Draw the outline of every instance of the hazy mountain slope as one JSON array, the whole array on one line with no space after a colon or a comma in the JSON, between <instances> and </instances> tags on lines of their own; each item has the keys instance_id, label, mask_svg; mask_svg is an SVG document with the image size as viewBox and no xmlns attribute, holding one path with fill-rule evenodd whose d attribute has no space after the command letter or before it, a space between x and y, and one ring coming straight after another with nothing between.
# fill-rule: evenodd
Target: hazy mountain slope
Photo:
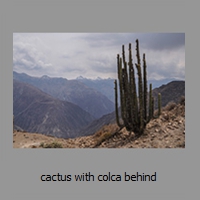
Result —
<instances>
[{"instance_id":1,"label":"hazy mountain slope","mask_svg":"<svg viewBox=\"0 0 200 200\"><path fill-rule=\"evenodd\" d=\"M95 132L99 130L104 126L108 124L116 123L115 122L115 111L111 113L103 116L99 119L95 120L90 124L86 127L82 129L79 133L79 135L85 136L94 134Z\"/></svg>"},{"instance_id":2,"label":"hazy mountain slope","mask_svg":"<svg viewBox=\"0 0 200 200\"><path fill-rule=\"evenodd\" d=\"M103 79L99 78L95 79L90 79L84 78L80 76L81 77L77 77L76 81L77 80L80 82L85 84L85 85L98 91L105 95L109 99L114 103L115 99L114 98L114 79L109 78L107 79Z\"/></svg>"},{"instance_id":3,"label":"hazy mountain slope","mask_svg":"<svg viewBox=\"0 0 200 200\"><path fill-rule=\"evenodd\" d=\"M77 136L77 132L82 128L89 124L89 123L95 119L88 113L76 105L68 102L57 99L28 84L13 80L13 107L14 121L15 125L20 127L25 130L29 132L36 132L54 136L57 137L65 137L63 138L73 137Z\"/></svg>"},{"instance_id":4,"label":"hazy mountain slope","mask_svg":"<svg viewBox=\"0 0 200 200\"><path fill-rule=\"evenodd\" d=\"M168 83L159 87L154 89L152 93L155 98L155 106L157 109L157 97L158 93L161 93L162 97L162 106L166 106L169 102L173 102L178 103L180 100L181 96L185 96L185 81L172 81Z\"/></svg>"},{"instance_id":5,"label":"hazy mountain slope","mask_svg":"<svg viewBox=\"0 0 200 200\"><path fill-rule=\"evenodd\" d=\"M28 76L27 74L20 74L16 72L13 72L13 78L20 81L28 83L34 86L58 99L71 102L72 103L77 105L83 109L88 112L96 118L99 118L104 115L113 111L114 109L114 103L107 98L107 97L96 90L88 87L82 83L76 80L69 80L62 78L51 78L47 76L45 76L41 77L41 78Z\"/></svg>"}]
</instances>

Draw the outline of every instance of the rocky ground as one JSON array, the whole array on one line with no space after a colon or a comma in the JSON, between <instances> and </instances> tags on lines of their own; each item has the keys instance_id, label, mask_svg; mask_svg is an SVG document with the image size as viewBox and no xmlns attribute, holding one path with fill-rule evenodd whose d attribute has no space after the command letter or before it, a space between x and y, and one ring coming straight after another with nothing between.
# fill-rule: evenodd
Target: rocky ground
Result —
<instances>
[{"instance_id":1,"label":"rocky ground","mask_svg":"<svg viewBox=\"0 0 200 200\"><path fill-rule=\"evenodd\" d=\"M105 126L94 135L72 139L68 139L56 138L47 136L40 134L35 133L19 132L14 131L13 136L13 147L16 148L185 148L185 101L183 100L180 104L170 103L163 109L160 117L152 120L147 124L146 129L143 135L138 138L133 132L131 133L127 132L125 128L120 130L116 124L112 124Z\"/></svg>"}]
</instances>

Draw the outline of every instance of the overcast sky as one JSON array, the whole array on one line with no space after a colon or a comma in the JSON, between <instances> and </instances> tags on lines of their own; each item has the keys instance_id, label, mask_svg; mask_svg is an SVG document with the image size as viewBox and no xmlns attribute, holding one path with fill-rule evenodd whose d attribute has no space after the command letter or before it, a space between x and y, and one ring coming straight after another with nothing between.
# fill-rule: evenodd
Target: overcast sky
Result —
<instances>
[{"instance_id":1,"label":"overcast sky","mask_svg":"<svg viewBox=\"0 0 200 200\"><path fill-rule=\"evenodd\" d=\"M73 79L79 76L82 76L88 78L95 78L99 77L104 78L117 78L117 54L121 54L122 45L124 44L126 56L128 59L128 44L132 43L132 49L133 61L136 62L135 51L135 40L139 38L141 59L144 52L146 54L146 58L149 80L158 80L166 78L174 78L184 80L185 78L185 33L13 33L13 70L20 73L26 73L32 76L39 76L47 75L51 77L63 77L69 79Z\"/></svg>"}]
</instances>

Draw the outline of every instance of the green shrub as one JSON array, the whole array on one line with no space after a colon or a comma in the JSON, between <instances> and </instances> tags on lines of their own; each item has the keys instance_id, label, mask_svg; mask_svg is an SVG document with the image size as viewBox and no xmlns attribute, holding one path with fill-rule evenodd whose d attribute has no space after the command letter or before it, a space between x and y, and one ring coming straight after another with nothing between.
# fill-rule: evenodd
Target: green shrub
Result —
<instances>
[{"instance_id":1,"label":"green shrub","mask_svg":"<svg viewBox=\"0 0 200 200\"><path fill-rule=\"evenodd\" d=\"M63 145L59 143L54 141L54 142L48 144L44 144L43 141L40 145L40 147L45 148L64 148L61 146Z\"/></svg>"}]
</instances>

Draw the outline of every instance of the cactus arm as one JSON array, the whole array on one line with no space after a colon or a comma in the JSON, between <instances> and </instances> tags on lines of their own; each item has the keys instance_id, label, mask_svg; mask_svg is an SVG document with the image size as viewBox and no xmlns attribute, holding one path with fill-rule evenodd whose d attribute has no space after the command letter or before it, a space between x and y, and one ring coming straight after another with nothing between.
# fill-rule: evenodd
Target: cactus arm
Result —
<instances>
[{"instance_id":1,"label":"cactus arm","mask_svg":"<svg viewBox=\"0 0 200 200\"><path fill-rule=\"evenodd\" d=\"M143 88L144 94L144 120L147 121L147 78L146 67L147 69L146 63L145 54L143 54L143 80L144 86L143 84L144 90Z\"/></svg>"}]
</instances>

